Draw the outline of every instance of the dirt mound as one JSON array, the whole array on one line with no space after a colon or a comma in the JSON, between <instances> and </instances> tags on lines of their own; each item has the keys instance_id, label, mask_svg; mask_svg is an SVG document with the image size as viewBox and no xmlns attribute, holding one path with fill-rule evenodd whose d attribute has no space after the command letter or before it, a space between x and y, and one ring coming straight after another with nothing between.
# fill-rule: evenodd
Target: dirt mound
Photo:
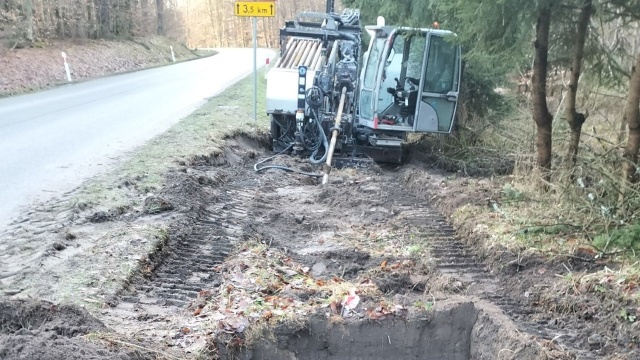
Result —
<instances>
[{"instance_id":1,"label":"dirt mound","mask_svg":"<svg viewBox=\"0 0 640 360\"><path fill-rule=\"evenodd\" d=\"M84 335L108 331L101 322L89 315L87 311L79 307L67 305L58 305L47 302L36 302L22 300L0 301L0 359L72 360L77 359L113 360L144 359L152 359L136 350L129 350L123 347L108 346L99 342L91 341Z\"/></svg>"}]
</instances>

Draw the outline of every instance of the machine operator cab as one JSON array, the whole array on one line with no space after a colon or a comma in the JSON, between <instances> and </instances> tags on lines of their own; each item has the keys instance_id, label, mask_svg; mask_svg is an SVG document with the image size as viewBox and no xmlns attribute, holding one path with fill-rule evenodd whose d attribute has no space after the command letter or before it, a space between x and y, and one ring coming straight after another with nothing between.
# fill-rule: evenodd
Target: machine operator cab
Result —
<instances>
[{"instance_id":1,"label":"machine operator cab","mask_svg":"<svg viewBox=\"0 0 640 360\"><path fill-rule=\"evenodd\" d=\"M360 84L359 104L359 125L384 131L451 133L457 106L461 77L461 47L451 39L456 35L449 31L434 29L396 28L379 25L366 27L371 37Z\"/></svg>"}]
</instances>

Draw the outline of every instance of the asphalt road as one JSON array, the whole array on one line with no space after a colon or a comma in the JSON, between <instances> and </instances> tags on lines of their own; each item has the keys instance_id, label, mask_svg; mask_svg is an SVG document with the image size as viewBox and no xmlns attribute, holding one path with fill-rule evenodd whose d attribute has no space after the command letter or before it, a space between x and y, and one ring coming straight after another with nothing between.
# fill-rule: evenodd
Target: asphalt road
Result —
<instances>
[{"instance_id":1,"label":"asphalt road","mask_svg":"<svg viewBox=\"0 0 640 360\"><path fill-rule=\"evenodd\" d=\"M252 49L224 49L216 56L168 66L78 83L32 94L0 99L0 230L33 204L51 199L75 188L87 179L108 170L124 154L166 130L203 104L207 98L215 95L251 73L253 64ZM260 49L258 53L258 66L264 64L266 58L273 55L272 51Z\"/></svg>"}]
</instances>

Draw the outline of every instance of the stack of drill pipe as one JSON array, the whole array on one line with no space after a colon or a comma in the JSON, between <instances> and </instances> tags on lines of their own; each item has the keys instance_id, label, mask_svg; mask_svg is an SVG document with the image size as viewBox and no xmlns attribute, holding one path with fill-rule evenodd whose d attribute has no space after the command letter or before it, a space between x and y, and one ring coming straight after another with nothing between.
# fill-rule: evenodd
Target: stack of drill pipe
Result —
<instances>
[{"instance_id":1,"label":"stack of drill pipe","mask_svg":"<svg viewBox=\"0 0 640 360\"><path fill-rule=\"evenodd\" d=\"M309 67L314 70L318 70L318 63L320 60L322 52L322 47L321 43L318 43L318 45L315 51L311 57L309 63Z\"/></svg>"},{"instance_id":2,"label":"stack of drill pipe","mask_svg":"<svg viewBox=\"0 0 640 360\"><path fill-rule=\"evenodd\" d=\"M300 66L306 66L313 70L318 70L323 62L322 59L322 43L318 40L299 38L291 38L288 42L283 55L280 60L276 63L276 67L280 68L295 69Z\"/></svg>"},{"instance_id":3,"label":"stack of drill pipe","mask_svg":"<svg viewBox=\"0 0 640 360\"><path fill-rule=\"evenodd\" d=\"M304 41L300 49L296 55L295 54L294 60L292 64L292 68L296 68L299 66L302 59L306 54L311 44L311 41Z\"/></svg>"},{"instance_id":4,"label":"stack of drill pipe","mask_svg":"<svg viewBox=\"0 0 640 360\"><path fill-rule=\"evenodd\" d=\"M295 44L295 40L294 38L290 38L287 44L281 57L281 61L277 64L277 67L282 68L284 68L287 62L288 62L291 55L291 50L292 48Z\"/></svg>"},{"instance_id":5,"label":"stack of drill pipe","mask_svg":"<svg viewBox=\"0 0 640 360\"><path fill-rule=\"evenodd\" d=\"M286 55L286 53L285 53L278 59L275 65L275 67L280 67L284 60ZM285 52L287 48L288 49L289 49L294 39L295 38L290 38L285 47Z\"/></svg>"},{"instance_id":6,"label":"stack of drill pipe","mask_svg":"<svg viewBox=\"0 0 640 360\"><path fill-rule=\"evenodd\" d=\"M285 68L289 68L295 53L296 53L300 45L300 43L299 39L293 38L292 38L290 42L290 45L288 45L285 51L285 56L283 57L284 59L282 63L282 67Z\"/></svg>"},{"instance_id":7,"label":"stack of drill pipe","mask_svg":"<svg viewBox=\"0 0 640 360\"><path fill-rule=\"evenodd\" d=\"M296 40L292 45L288 59L284 66L286 68L293 68L296 58L301 51L304 46L306 42L302 40Z\"/></svg>"},{"instance_id":8,"label":"stack of drill pipe","mask_svg":"<svg viewBox=\"0 0 640 360\"><path fill-rule=\"evenodd\" d=\"M301 64L303 66L310 67L312 58L316 55L315 54L320 43L316 41L317 42L313 42L303 58L302 57Z\"/></svg>"},{"instance_id":9,"label":"stack of drill pipe","mask_svg":"<svg viewBox=\"0 0 640 360\"><path fill-rule=\"evenodd\" d=\"M283 57L283 61L281 65L282 68L287 68L291 61L292 57L299 45L299 41L296 39L293 39L292 37L290 45L286 47L285 53Z\"/></svg>"}]
</instances>

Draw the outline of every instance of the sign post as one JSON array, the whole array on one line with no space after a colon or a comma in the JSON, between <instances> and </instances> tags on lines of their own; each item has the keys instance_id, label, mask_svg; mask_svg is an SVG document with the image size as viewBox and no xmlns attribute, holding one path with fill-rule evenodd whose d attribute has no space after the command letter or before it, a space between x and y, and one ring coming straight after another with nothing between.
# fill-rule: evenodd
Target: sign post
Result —
<instances>
[{"instance_id":1,"label":"sign post","mask_svg":"<svg viewBox=\"0 0 640 360\"><path fill-rule=\"evenodd\" d=\"M70 69L68 64L66 60L67 56L68 55L64 52L61 52L61 56L63 57L65 71L68 82L72 82L71 74L70 73Z\"/></svg>"},{"instance_id":2,"label":"sign post","mask_svg":"<svg viewBox=\"0 0 640 360\"><path fill-rule=\"evenodd\" d=\"M253 23L253 71L254 93L254 122L257 122L257 17L252 17Z\"/></svg>"},{"instance_id":3,"label":"sign post","mask_svg":"<svg viewBox=\"0 0 640 360\"><path fill-rule=\"evenodd\" d=\"M241 17L252 17L253 32L253 71L254 93L254 121L257 122L257 17L275 17L276 11L275 0L270 1L236 1L234 8L235 15Z\"/></svg>"}]
</instances>

